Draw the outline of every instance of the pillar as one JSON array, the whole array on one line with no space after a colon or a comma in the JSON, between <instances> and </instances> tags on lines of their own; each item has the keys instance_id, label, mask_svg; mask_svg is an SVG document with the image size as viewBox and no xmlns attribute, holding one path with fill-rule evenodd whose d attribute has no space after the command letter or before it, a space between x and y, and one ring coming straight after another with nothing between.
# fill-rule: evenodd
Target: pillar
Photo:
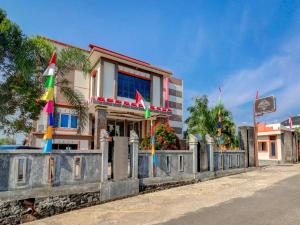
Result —
<instances>
[{"instance_id":1,"label":"pillar","mask_svg":"<svg viewBox=\"0 0 300 225\"><path fill-rule=\"evenodd\" d=\"M107 180L108 174L108 136L109 136L106 130L105 129L101 129L101 132L99 140L100 144L100 148L102 152L102 158L101 167L102 165L101 172L101 182L105 182Z\"/></svg>"},{"instance_id":2,"label":"pillar","mask_svg":"<svg viewBox=\"0 0 300 225\"><path fill-rule=\"evenodd\" d=\"M129 141L130 145L132 158L131 162L132 166L132 178L138 179L138 156L139 144L139 140L138 136L134 130L131 130L130 133L130 137Z\"/></svg>"},{"instance_id":3,"label":"pillar","mask_svg":"<svg viewBox=\"0 0 300 225\"><path fill-rule=\"evenodd\" d=\"M213 140L210 136L206 135L206 141L208 145L209 154L210 162L210 172L214 172L215 171L214 168L214 145Z\"/></svg>"},{"instance_id":4,"label":"pillar","mask_svg":"<svg viewBox=\"0 0 300 225\"><path fill-rule=\"evenodd\" d=\"M106 110L102 109L95 108L95 124L94 141L94 149L100 149L100 135L101 129L107 130L107 114Z\"/></svg>"},{"instance_id":5,"label":"pillar","mask_svg":"<svg viewBox=\"0 0 300 225\"><path fill-rule=\"evenodd\" d=\"M198 140L194 135L190 134L189 137L189 151L192 151L193 153L193 172L194 174L198 172L197 170L198 168Z\"/></svg>"}]
</instances>

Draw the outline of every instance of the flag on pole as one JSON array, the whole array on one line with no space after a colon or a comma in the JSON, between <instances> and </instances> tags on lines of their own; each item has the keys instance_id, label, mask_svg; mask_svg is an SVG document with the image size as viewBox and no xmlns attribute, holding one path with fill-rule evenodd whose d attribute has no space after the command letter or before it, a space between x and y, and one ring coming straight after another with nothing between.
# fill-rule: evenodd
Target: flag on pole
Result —
<instances>
[{"instance_id":1,"label":"flag on pole","mask_svg":"<svg viewBox=\"0 0 300 225\"><path fill-rule=\"evenodd\" d=\"M260 99L259 98L259 91L257 89L256 94L256 100Z\"/></svg>"},{"instance_id":2,"label":"flag on pole","mask_svg":"<svg viewBox=\"0 0 300 225\"><path fill-rule=\"evenodd\" d=\"M54 94L54 88L48 88L46 92L45 92L41 98L41 100L46 101L53 100Z\"/></svg>"},{"instance_id":3,"label":"flag on pole","mask_svg":"<svg viewBox=\"0 0 300 225\"><path fill-rule=\"evenodd\" d=\"M151 146L152 162L153 162L152 169L152 174L154 175L155 168L157 167L157 161L155 149L155 134L154 129L155 131L152 120L151 118L151 137L152 135L151 140Z\"/></svg>"},{"instance_id":4,"label":"flag on pole","mask_svg":"<svg viewBox=\"0 0 300 225\"><path fill-rule=\"evenodd\" d=\"M151 118L150 117L150 111L149 107L146 107L146 106L145 102L146 103L143 97L137 89L136 91L136 103L139 104L139 103L142 104L143 107L145 111L145 119Z\"/></svg>"},{"instance_id":5,"label":"flag on pole","mask_svg":"<svg viewBox=\"0 0 300 225\"><path fill-rule=\"evenodd\" d=\"M219 86L220 96L219 94L218 105L218 109L219 107L218 114L218 136L220 137L222 133L222 123L221 108L221 89Z\"/></svg>"},{"instance_id":6,"label":"flag on pole","mask_svg":"<svg viewBox=\"0 0 300 225\"><path fill-rule=\"evenodd\" d=\"M289 120L289 126L291 130L293 128L292 115L290 115Z\"/></svg>"},{"instance_id":7,"label":"flag on pole","mask_svg":"<svg viewBox=\"0 0 300 225\"><path fill-rule=\"evenodd\" d=\"M48 77L44 85L45 88L54 88L55 81L54 83L55 79L56 78L52 75L48 76Z\"/></svg>"},{"instance_id":8,"label":"flag on pole","mask_svg":"<svg viewBox=\"0 0 300 225\"><path fill-rule=\"evenodd\" d=\"M53 76L55 74L56 64L56 51L54 51L49 62L49 64L47 68L43 74L45 76Z\"/></svg>"},{"instance_id":9,"label":"flag on pole","mask_svg":"<svg viewBox=\"0 0 300 225\"><path fill-rule=\"evenodd\" d=\"M51 153L52 151L53 125L54 125L53 121L54 105L54 91L55 79L56 59L56 51L54 51L51 58L48 66L46 70L43 74L44 76L48 76L46 81L44 84L45 89L46 87L46 91L41 98L41 100L46 101L46 105L44 107L42 111L47 113L48 115L48 125L45 133L43 139L45 140L45 144L43 150L44 153Z\"/></svg>"},{"instance_id":10,"label":"flag on pole","mask_svg":"<svg viewBox=\"0 0 300 225\"><path fill-rule=\"evenodd\" d=\"M43 110L43 112L52 113L54 112L54 101L53 100L49 100L46 104Z\"/></svg>"}]
</instances>

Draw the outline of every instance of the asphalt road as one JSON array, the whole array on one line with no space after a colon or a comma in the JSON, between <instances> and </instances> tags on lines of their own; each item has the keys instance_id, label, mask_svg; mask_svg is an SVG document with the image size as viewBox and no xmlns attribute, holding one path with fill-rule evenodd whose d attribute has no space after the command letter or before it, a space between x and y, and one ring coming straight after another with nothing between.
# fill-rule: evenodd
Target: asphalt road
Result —
<instances>
[{"instance_id":1,"label":"asphalt road","mask_svg":"<svg viewBox=\"0 0 300 225\"><path fill-rule=\"evenodd\" d=\"M300 225L300 174L281 181L267 188L257 192L252 197L241 198L237 198L220 204L216 206L204 208L172 220L166 223L158 223L165 225L221 225L219 224L229 225Z\"/></svg>"},{"instance_id":2,"label":"asphalt road","mask_svg":"<svg viewBox=\"0 0 300 225\"><path fill-rule=\"evenodd\" d=\"M249 172L199 183L170 189L153 193L146 194L107 203L66 213L37 221L27 224L56 225L113 225L117 224L126 225L156 224L171 225L194 225L271 225L300 225L300 164L290 166L277 166L260 169Z\"/></svg>"}]
</instances>

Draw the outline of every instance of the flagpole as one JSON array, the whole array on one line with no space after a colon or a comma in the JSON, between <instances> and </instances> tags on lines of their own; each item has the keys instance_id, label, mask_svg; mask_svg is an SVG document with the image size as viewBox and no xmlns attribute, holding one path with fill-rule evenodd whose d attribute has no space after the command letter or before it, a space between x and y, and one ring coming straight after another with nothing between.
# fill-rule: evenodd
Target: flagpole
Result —
<instances>
[{"instance_id":1,"label":"flagpole","mask_svg":"<svg viewBox=\"0 0 300 225\"><path fill-rule=\"evenodd\" d=\"M254 131L254 135L253 140L254 138L254 152L255 162L255 166L257 167L259 166L258 157L258 153L257 138L257 127L256 129L257 125L256 118L255 107L255 103L254 101L253 108L253 115Z\"/></svg>"},{"instance_id":2,"label":"flagpole","mask_svg":"<svg viewBox=\"0 0 300 225\"><path fill-rule=\"evenodd\" d=\"M151 136L151 148L152 162L151 168L152 170L152 175L154 178L154 161L153 146L153 141L152 141L154 133L153 135L153 120L151 116L150 118L150 122Z\"/></svg>"}]
</instances>

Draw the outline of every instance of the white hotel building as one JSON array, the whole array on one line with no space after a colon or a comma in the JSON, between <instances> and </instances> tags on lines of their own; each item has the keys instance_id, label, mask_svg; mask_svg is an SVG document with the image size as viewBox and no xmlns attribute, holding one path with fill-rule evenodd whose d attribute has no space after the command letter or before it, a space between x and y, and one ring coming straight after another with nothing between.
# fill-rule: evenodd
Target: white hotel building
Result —
<instances>
[{"instance_id":1,"label":"white hotel building","mask_svg":"<svg viewBox=\"0 0 300 225\"><path fill-rule=\"evenodd\" d=\"M56 110L58 114L55 123L53 139L53 149L96 149L100 147L99 142L100 130L104 128L108 131L111 136L129 136L130 130L134 129L141 139L150 133L150 121L144 119L144 111L141 106L135 104L135 96L136 90L139 90L150 106L151 114L155 119L155 123L165 123L168 121L170 126L174 129L179 139L182 139L183 117L183 81L173 77L172 72L159 68L148 63L92 44L89 44L89 50L82 49L89 58L92 66L92 73L85 77L82 71L75 70L68 76L73 88L81 92L88 102L89 112L89 121L84 131L78 135L77 130L77 118L71 105L69 105L60 92L58 88L55 91ZM46 115L42 113L40 119L35 122L34 129L30 135L29 141L31 145L43 146L43 137L47 123ZM54 40L48 39L55 45L58 51L63 48L69 48L73 46Z\"/></svg>"}]
</instances>

